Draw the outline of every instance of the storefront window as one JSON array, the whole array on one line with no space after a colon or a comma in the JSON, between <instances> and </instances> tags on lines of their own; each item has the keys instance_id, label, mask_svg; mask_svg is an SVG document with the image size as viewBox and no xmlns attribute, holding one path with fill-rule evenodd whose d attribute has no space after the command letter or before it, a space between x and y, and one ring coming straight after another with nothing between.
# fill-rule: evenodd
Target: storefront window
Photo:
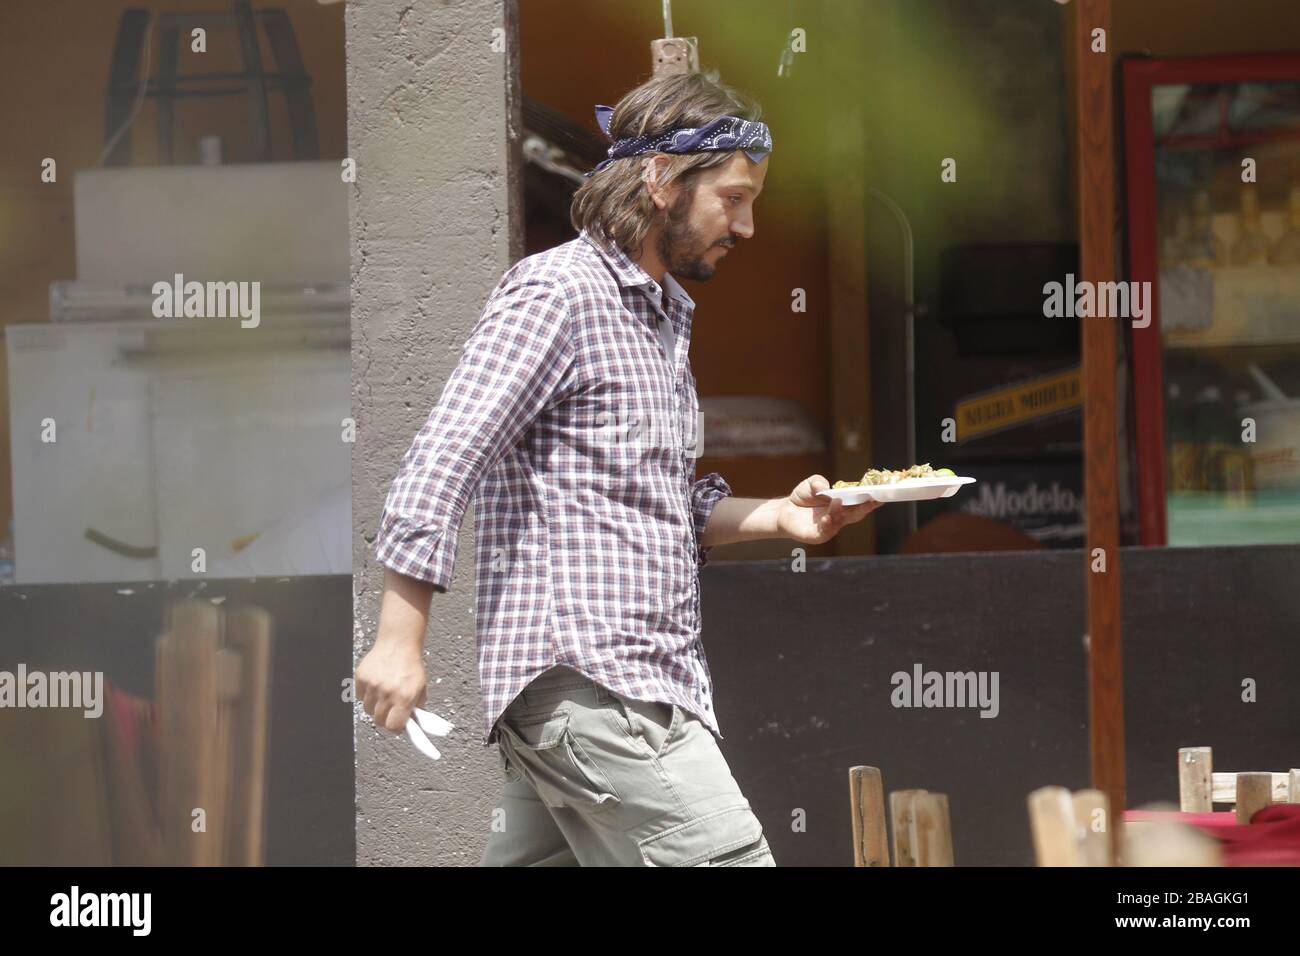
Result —
<instances>
[{"instance_id":1,"label":"storefront window","mask_svg":"<svg viewBox=\"0 0 1300 956\"><path fill-rule=\"evenodd\" d=\"M1139 441L1160 446L1139 448L1139 470L1160 469L1164 485L1165 543L1184 546L1300 542L1300 81L1155 83L1149 90L1154 180L1154 247L1144 250L1157 264L1159 376L1142 374L1140 333L1134 332L1139 366L1135 386L1139 418L1144 407L1163 410L1163 435L1139 420ZM1130 164L1130 188L1141 206L1143 183ZM1142 229L1136 229L1132 242L1143 243ZM1219 61L1220 75L1231 66Z\"/></svg>"}]
</instances>

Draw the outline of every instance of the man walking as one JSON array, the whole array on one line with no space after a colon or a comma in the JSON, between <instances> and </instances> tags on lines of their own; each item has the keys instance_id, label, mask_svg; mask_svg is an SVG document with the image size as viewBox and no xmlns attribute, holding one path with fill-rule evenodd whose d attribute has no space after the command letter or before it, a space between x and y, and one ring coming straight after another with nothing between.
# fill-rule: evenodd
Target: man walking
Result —
<instances>
[{"instance_id":1,"label":"man walking","mask_svg":"<svg viewBox=\"0 0 1300 956\"><path fill-rule=\"evenodd\" d=\"M614 145L573 198L571 217L579 238L515 263L493 291L437 404L404 458L385 503L376 554L387 569L376 643L357 668L357 693L378 726L399 733L427 690L421 652L432 592L448 589L458 529L472 495L476 514L476 639L486 745L497 744L506 783L481 863L487 865L775 865L763 832L720 752L711 677L700 640L698 572L714 545L773 537L820 544L874 509L874 502L850 507L817 496L830 482L813 474L782 499L738 499L718 472L694 478L699 404L688 358L694 303L675 277L707 281L738 241L754 235L753 206L766 176L773 141L756 107L709 73L658 77L629 92L615 108L597 107L597 119Z\"/></svg>"}]
</instances>

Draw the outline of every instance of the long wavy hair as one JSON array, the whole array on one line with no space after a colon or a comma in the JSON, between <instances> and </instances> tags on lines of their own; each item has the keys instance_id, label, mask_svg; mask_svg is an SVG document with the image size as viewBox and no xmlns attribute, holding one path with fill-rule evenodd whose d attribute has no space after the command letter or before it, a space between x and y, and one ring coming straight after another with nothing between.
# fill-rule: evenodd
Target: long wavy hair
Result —
<instances>
[{"instance_id":1,"label":"long wavy hair","mask_svg":"<svg viewBox=\"0 0 1300 956\"><path fill-rule=\"evenodd\" d=\"M727 163L733 156L733 150L684 154L651 153L619 159L592 175L574 194L570 209L570 221L576 231L586 230L596 240L614 244L632 256L638 253L658 211L642 181L641 166L648 156L663 155L669 159L656 181L665 187L678 180L687 194L693 194L696 179L704 170ZM761 105L721 82L716 68L700 73L663 75L650 80L627 93L618 101L608 125L612 140L635 137L672 128L703 126L725 114L752 121L761 120Z\"/></svg>"}]
</instances>

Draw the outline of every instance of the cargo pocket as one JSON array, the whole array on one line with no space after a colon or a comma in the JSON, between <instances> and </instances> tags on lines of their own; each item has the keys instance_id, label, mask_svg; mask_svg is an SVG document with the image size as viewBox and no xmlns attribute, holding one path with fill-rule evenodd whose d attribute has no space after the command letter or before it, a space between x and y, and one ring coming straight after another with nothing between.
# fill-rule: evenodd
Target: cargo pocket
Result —
<instances>
[{"instance_id":1,"label":"cargo pocket","mask_svg":"<svg viewBox=\"0 0 1300 956\"><path fill-rule=\"evenodd\" d=\"M742 848L752 846L756 849L763 838L761 825L747 802L708 813L701 817L678 825L639 841L639 847L646 866L697 866L712 865L713 861Z\"/></svg>"},{"instance_id":2,"label":"cargo pocket","mask_svg":"<svg viewBox=\"0 0 1300 956\"><path fill-rule=\"evenodd\" d=\"M501 720L503 756L529 780L546 806L602 810L620 802L620 797L607 776L589 757L569 728L571 710L567 708L550 714L527 715Z\"/></svg>"}]
</instances>

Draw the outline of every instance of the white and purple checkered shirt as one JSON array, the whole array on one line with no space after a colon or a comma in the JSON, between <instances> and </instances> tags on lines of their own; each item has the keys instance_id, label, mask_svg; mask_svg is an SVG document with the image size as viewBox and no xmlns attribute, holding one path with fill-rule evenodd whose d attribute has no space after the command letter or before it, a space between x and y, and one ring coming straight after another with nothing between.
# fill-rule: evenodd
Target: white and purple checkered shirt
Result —
<instances>
[{"instance_id":1,"label":"white and purple checkered shirt","mask_svg":"<svg viewBox=\"0 0 1300 956\"><path fill-rule=\"evenodd\" d=\"M496 720L528 682L555 664L564 664L627 698L680 705L721 737L713 710L712 683L701 641L698 572L710 550L697 544L717 501L732 491L716 471L694 481L699 439L698 395L687 357L695 303L667 273L663 289L619 248L602 249L585 231L574 240L519 261L501 277L436 405L401 462L381 519L375 557L389 568L447 590L452 578L457 534L472 494L476 517L476 639L487 746L496 740Z\"/></svg>"}]
</instances>

